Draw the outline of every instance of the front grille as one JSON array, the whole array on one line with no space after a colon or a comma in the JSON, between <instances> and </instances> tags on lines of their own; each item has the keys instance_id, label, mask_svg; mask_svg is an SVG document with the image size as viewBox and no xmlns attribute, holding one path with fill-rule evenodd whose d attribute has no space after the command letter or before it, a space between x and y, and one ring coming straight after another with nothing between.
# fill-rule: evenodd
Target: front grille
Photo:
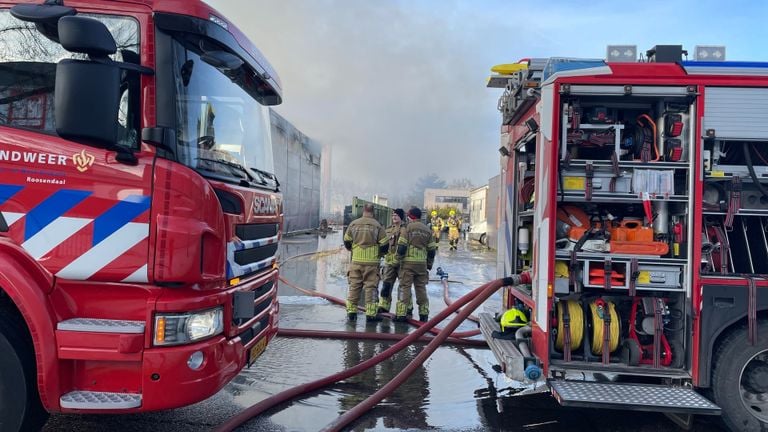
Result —
<instances>
[{"instance_id":1,"label":"front grille","mask_svg":"<svg viewBox=\"0 0 768 432\"><path fill-rule=\"evenodd\" d=\"M268 328L269 322L269 316L265 316L265 317L239 335L243 344L243 345L247 345L251 340L265 329Z\"/></svg>"},{"instance_id":2,"label":"front grille","mask_svg":"<svg viewBox=\"0 0 768 432\"><path fill-rule=\"evenodd\" d=\"M278 249L278 231L279 225L275 223L267 223L263 224L242 224L234 226L236 237L228 244L227 261L227 277L231 278L248 276L273 267Z\"/></svg>"},{"instance_id":3,"label":"front grille","mask_svg":"<svg viewBox=\"0 0 768 432\"><path fill-rule=\"evenodd\" d=\"M242 266L262 261L275 255L279 245L275 243L243 250L235 251L234 257L237 264Z\"/></svg>"},{"instance_id":4,"label":"front grille","mask_svg":"<svg viewBox=\"0 0 768 432\"><path fill-rule=\"evenodd\" d=\"M278 224L274 223L269 223L265 224L241 224L236 226L235 229L236 236L243 241L274 237L278 232Z\"/></svg>"}]
</instances>

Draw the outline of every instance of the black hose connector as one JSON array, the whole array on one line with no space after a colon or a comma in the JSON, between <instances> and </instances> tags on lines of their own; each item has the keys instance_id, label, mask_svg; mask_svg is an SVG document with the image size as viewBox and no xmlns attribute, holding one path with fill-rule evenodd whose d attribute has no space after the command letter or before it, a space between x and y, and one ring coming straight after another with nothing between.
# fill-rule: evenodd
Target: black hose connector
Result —
<instances>
[{"instance_id":1,"label":"black hose connector","mask_svg":"<svg viewBox=\"0 0 768 432\"><path fill-rule=\"evenodd\" d=\"M503 286L514 286L524 284L531 284L531 278L529 273L525 272L520 274L509 276L502 278Z\"/></svg>"}]
</instances>

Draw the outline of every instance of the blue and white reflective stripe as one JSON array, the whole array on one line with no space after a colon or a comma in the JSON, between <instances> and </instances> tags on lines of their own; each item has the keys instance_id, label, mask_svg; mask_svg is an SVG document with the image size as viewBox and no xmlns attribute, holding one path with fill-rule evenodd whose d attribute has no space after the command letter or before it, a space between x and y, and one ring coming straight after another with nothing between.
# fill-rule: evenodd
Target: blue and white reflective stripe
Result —
<instances>
[{"instance_id":1,"label":"blue and white reflective stripe","mask_svg":"<svg viewBox=\"0 0 768 432\"><path fill-rule=\"evenodd\" d=\"M39 259L73 235L93 220L85 218L59 217L47 225L30 238L29 238L21 245L35 260Z\"/></svg>"},{"instance_id":2,"label":"blue and white reflective stripe","mask_svg":"<svg viewBox=\"0 0 768 432\"><path fill-rule=\"evenodd\" d=\"M145 283L148 282L148 267L146 263L145 265L138 269L133 273L121 281L124 282L141 282Z\"/></svg>"},{"instance_id":3,"label":"blue and white reflective stripe","mask_svg":"<svg viewBox=\"0 0 768 432\"><path fill-rule=\"evenodd\" d=\"M244 250L238 246L243 243L227 242L227 256L226 271L227 279L238 277L258 271L272 266L276 261L276 256L272 256L257 262L241 265L236 262L234 257L235 251ZM263 241L267 244L274 243L277 241L277 236L274 237L251 241L249 241L250 243Z\"/></svg>"},{"instance_id":4,"label":"blue and white reflective stripe","mask_svg":"<svg viewBox=\"0 0 768 432\"><path fill-rule=\"evenodd\" d=\"M118 258L149 235L149 224L145 223L127 223L105 239L56 273L57 277L73 279L73 278L88 279L108 264Z\"/></svg>"},{"instance_id":5,"label":"blue and white reflective stripe","mask_svg":"<svg viewBox=\"0 0 768 432\"><path fill-rule=\"evenodd\" d=\"M691 61L685 61L681 63L688 74L695 75L722 75L735 76L739 75L748 76L768 76L768 62L713 62Z\"/></svg>"},{"instance_id":6,"label":"blue and white reflective stripe","mask_svg":"<svg viewBox=\"0 0 768 432\"><path fill-rule=\"evenodd\" d=\"M9 185L0 185L0 204L2 204L14 195L23 188L23 186Z\"/></svg>"},{"instance_id":7,"label":"blue and white reflective stripe","mask_svg":"<svg viewBox=\"0 0 768 432\"><path fill-rule=\"evenodd\" d=\"M276 259L275 257L270 257L263 260L242 266L238 265L238 269L239 273L235 277L255 272L272 266Z\"/></svg>"},{"instance_id":8,"label":"blue and white reflective stripe","mask_svg":"<svg viewBox=\"0 0 768 432\"><path fill-rule=\"evenodd\" d=\"M24 241L28 240L48 225L78 204L91 195L91 191L75 190L60 190L29 211L26 216Z\"/></svg>"},{"instance_id":9,"label":"blue and white reflective stripe","mask_svg":"<svg viewBox=\"0 0 768 432\"><path fill-rule=\"evenodd\" d=\"M244 241L242 240L238 242L234 243L235 250L240 250L249 249L275 243L279 240L277 235L272 237L255 240L248 240Z\"/></svg>"},{"instance_id":10,"label":"blue and white reflective stripe","mask_svg":"<svg viewBox=\"0 0 768 432\"><path fill-rule=\"evenodd\" d=\"M93 245L96 245L123 226L134 219L141 214L150 208L150 196L131 195L116 204L94 220Z\"/></svg>"},{"instance_id":11,"label":"blue and white reflective stripe","mask_svg":"<svg viewBox=\"0 0 768 432\"><path fill-rule=\"evenodd\" d=\"M606 65L606 66L593 67L563 70L554 73L541 83L541 86L550 84L559 78L568 77L584 76L603 75L610 75L613 73L610 67Z\"/></svg>"},{"instance_id":12,"label":"blue and white reflective stripe","mask_svg":"<svg viewBox=\"0 0 768 432\"><path fill-rule=\"evenodd\" d=\"M24 216L24 213L8 212L2 212L2 215L6 221L7 225L10 226L12 225L18 220Z\"/></svg>"}]
</instances>

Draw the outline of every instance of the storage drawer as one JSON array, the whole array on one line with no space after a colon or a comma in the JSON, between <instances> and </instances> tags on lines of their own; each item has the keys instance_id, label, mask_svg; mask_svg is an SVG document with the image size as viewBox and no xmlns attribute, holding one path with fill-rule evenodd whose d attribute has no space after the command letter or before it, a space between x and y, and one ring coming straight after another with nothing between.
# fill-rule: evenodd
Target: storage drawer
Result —
<instances>
[{"instance_id":1,"label":"storage drawer","mask_svg":"<svg viewBox=\"0 0 768 432\"><path fill-rule=\"evenodd\" d=\"M598 288L605 288L605 265L603 261L586 260L584 264L582 272L582 282L585 287ZM611 282L611 289L628 289L628 284L626 275L627 263L613 261L611 267L612 267Z\"/></svg>"},{"instance_id":2,"label":"storage drawer","mask_svg":"<svg viewBox=\"0 0 768 432\"><path fill-rule=\"evenodd\" d=\"M681 268L677 266L649 265L641 264L638 266L639 274L636 283L636 288L678 289L682 288L681 277Z\"/></svg>"},{"instance_id":3,"label":"storage drawer","mask_svg":"<svg viewBox=\"0 0 768 432\"><path fill-rule=\"evenodd\" d=\"M631 185L632 171L622 170L621 175L614 178L613 172L609 169L599 169L595 168L593 175L592 182L593 191L607 193L611 192L622 193L631 193ZM562 170L562 187L565 192L574 192L585 191L587 182L585 169L579 170ZM613 189L610 187L613 180Z\"/></svg>"}]
</instances>

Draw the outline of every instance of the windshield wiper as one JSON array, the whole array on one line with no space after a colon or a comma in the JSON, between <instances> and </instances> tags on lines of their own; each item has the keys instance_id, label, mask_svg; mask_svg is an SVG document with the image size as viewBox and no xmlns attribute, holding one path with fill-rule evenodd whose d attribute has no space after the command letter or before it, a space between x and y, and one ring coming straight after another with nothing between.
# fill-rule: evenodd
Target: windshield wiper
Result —
<instances>
[{"instance_id":1,"label":"windshield wiper","mask_svg":"<svg viewBox=\"0 0 768 432\"><path fill-rule=\"evenodd\" d=\"M229 161L209 158L198 157L196 160L205 162L209 162L226 166L237 170L237 172L232 172L236 174L239 173L244 175L242 176L238 176L250 186L250 183L255 180L253 176L241 165L237 163ZM261 183L266 184L262 179Z\"/></svg>"},{"instance_id":2,"label":"windshield wiper","mask_svg":"<svg viewBox=\"0 0 768 432\"><path fill-rule=\"evenodd\" d=\"M273 181L275 185L275 188L279 188L280 184L276 176L276 175L260 169L252 167L249 167L249 169L257 173L260 177L263 183L261 183L267 185L266 181L267 179Z\"/></svg>"}]
</instances>

